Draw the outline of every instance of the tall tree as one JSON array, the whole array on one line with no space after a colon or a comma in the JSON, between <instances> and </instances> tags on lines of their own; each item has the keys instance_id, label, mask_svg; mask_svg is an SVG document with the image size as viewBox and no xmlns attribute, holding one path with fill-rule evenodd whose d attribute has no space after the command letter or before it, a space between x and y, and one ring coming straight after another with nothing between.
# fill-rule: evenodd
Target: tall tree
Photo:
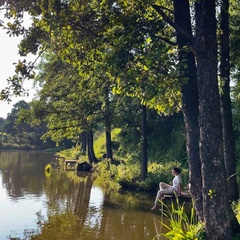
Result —
<instances>
[{"instance_id":1,"label":"tall tree","mask_svg":"<svg viewBox=\"0 0 240 240\"><path fill-rule=\"evenodd\" d=\"M203 217L202 212L203 208L202 203L202 190L201 169L201 165L199 153L199 137L198 108L199 107L198 102L197 75L194 55L191 49L193 46L193 40L191 23L190 14L190 8L188 0L174 0L174 12L175 26L177 34L177 39L179 59L181 63L179 71L180 71L180 76L179 80L182 81L182 109L184 117L186 133L186 147L188 155L189 170L190 180L189 179L191 193L194 199L194 201L199 218L199 219L203 221Z\"/></svg>"},{"instance_id":2,"label":"tall tree","mask_svg":"<svg viewBox=\"0 0 240 240\"><path fill-rule=\"evenodd\" d=\"M36 129L35 129L27 122L21 119L20 113L29 110L30 107L28 103L24 101L20 101L15 104L14 104L13 108L9 114L8 115L5 122L2 127L3 127L4 132L8 134L14 138L14 143L19 144L20 147L24 147L24 144L29 147L31 146L34 147L35 141L34 142L34 137L36 133Z\"/></svg>"},{"instance_id":3,"label":"tall tree","mask_svg":"<svg viewBox=\"0 0 240 240\"><path fill-rule=\"evenodd\" d=\"M216 0L205 1L203 0L195 3L196 23L196 51L197 67L198 83L199 105L200 146L200 157L202 165L203 201L203 218L206 225L206 231L208 239L231 239L239 228L231 219L233 213L230 204L228 200L227 191L226 173L223 155L223 149L222 126L220 110L220 102L217 77L217 59L216 16Z\"/></svg>"},{"instance_id":4,"label":"tall tree","mask_svg":"<svg viewBox=\"0 0 240 240\"><path fill-rule=\"evenodd\" d=\"M232 110L230 92L230 57L229 34L230 34L229 29L229 0L221 0L220 27L221 32L220 39L220 73L222 90L221 97L221 109L222 117L223 135L224 157L227 176L229 200L234 201L238 200L239 194L236 173L236 166L235 143L234 130L232 122Z\"/></svg>"}]
</instances>

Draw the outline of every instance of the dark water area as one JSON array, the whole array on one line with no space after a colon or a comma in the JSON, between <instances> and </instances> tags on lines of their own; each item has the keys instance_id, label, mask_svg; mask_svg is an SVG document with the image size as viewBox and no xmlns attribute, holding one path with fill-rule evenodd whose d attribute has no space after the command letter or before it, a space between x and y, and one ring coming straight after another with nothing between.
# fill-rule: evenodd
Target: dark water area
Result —
<instances>
[{"instance_id":1,"label":"dark water area","mask_svg":"<svg viewBox=\"0 0 240 240\"><path fill-rule=\"evenodd\" d=\"M158 234L167 230L160 225L162 221L166 221L157 210L155 213L149 210L155 197L140 193L113 193L94 184L91 174L82 173L78 173L74 171L59 171L53 170L48 173L45 170L45 166L53 160L53 154L40 152L7 152L0 152L0 240L10 239L19 240L27 239L42 240L134 240L166 239Z\"/></svg>"}]
</instances>

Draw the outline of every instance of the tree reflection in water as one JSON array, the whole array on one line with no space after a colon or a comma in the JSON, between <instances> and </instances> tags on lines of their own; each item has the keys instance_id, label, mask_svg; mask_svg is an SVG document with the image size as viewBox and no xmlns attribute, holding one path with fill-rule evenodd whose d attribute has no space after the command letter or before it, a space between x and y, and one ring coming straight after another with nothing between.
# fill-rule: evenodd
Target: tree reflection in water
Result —
<instances>
[{"instance_id":1,"label":"tree reflection in water","mask_svg":"<svg viewBox=\"0 0 240 240\"><path fill-rule=\"evenodd\" d=\"M78 184L78 189L75 200L75 204L73 204L73 198L71 201L75 208L69 208L64 212L49 216L49 219L45 222L41 220L39 222L39 233L34 236L32 235L31 239L36 240L50 239L73 240L87 240L95 239L101 240L116 239L127 240L152 239L162 231L160 221L162 220L160 215L155 215L149 211L149 205L146 207L144 199L133 197L130 195L115 194L104 191L102 199L99 193L94 192L97 188L93 186L93 181L91 175L80 176L81 181ZM89 204L92 202L91 198L99 198L100 203L97 206ZM158 236L154 239L162 240L166 238Z\"/></svg>"},{"instance_id":2,"label":"tree reflection in water","mask_svg":"<svg viewBox=\"0 0 240 240\"><path fill-rule=\"evenodd\" d=\"M44 205L47 214L43 214L41 210L37 212L37 227L33 223L33 229L26 229L19 239L10 235L8 239L59 240L106 240L110 239L121 240L140 240L138 239L148 240L153 239L159 232L161 217L160 213L154 213L149 210L153 197L150 197L145 194L113 193L94 185L92 176L88 174L63 171L58 172L53 170L48 178L44 174L44 170L45 162L40 164L40 161L32 161L33 155L22 155L15 154L8 157L8 161L2 161L0 155L0 163L3 174L3 180L9 195L15 198L23 196L27 199L29 193L34 193L38 196L44 194L46 201ZM159 240L165 239L162 237L155 238Z\"/></svg>"}]
</instances>

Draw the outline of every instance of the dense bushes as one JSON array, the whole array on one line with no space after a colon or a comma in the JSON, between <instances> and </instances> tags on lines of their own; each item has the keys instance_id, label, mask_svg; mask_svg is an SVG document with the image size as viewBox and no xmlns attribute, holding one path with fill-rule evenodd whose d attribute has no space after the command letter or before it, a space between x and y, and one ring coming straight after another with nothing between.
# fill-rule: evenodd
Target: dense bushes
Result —
<instances>
[{"instance_id":1,"label":"dense bushes","mask_svg":"<svg viewBox=\"0 0 240 240\"><path fill-rule=\"evenodd\" d=\"M171 170L173 166L179 166L179 163L175 162L171 162L163 164L151 163L149 164L147 177L144 182L140 178L140 168L139 163L122 163L117 166L112 164L108 160L104 160L96 165L95 166L94 175L96 182L100 184L108 189L118 190L119 188L123 189L135 191L156 191L158 188L159 182L163 181L169 183L172 181L173 177L171 174ZM183 180L183 184L186 188L187 185L188 173L186 169L184 169L181 175Z\"/></svg>"}]
</instances>

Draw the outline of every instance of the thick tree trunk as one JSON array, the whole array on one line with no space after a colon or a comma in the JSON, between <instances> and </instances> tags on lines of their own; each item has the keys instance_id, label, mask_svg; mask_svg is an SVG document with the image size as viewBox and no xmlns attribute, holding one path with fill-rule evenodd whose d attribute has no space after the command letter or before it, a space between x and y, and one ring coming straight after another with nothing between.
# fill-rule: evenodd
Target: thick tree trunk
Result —
<instances>
[{"instance_id":1,"label":"thick tree trunk","mask_svg":"<svg viewBox=\"0 0 240 240\"><path fill-rule=\"evenodd\" d=\"M200 157L202 165L203 203L203 216L207 235L207 239L215 240L229 240L234 234L234 227L230 219L233 213L231 209L227 194L227 189L226 174L223 155L223 143L222 126L220 110L220 103L217 76L217 52L216 29L216 11L215 0L200 0L195 3L196 23L196 40L198 85L199 103L200 146Z\"/></svg>"},{"instance_id":2,"label":"thick tree trunk","mask_svg":"<svg viewBox=\"0 0 240 240\"><path fill-rule=\"evenodd\" d=\"M239 196L236 174L236 167L235 144L234 131L232 123L232 110L230 94L230 68L229 61L230 57L229 48L229 0L221 0L221 19L220 26L221 30L220 43L220 50L221 54L220 65L220 74L222 87L221 104L222 121L223 129L224 157L227 176L228 182L228 192L230 201L234 201L238 200Z\"/></svg>"},{"instance_id":3,"label":"thick tree trunk","mask_svg":"<svg viewBox=\"0 0 240 240\"><path fill-rule=\"evenodd\" d=\"M196 68L194 54L190 51L187 52L185 48L193 41L191 23L190 17L189 0L174 0L174 13L175 23L177 27L177 42L179 50L179 60L185 64L180 70L180 75L182 79L187 78L187 83L183 84L182 89L182 109L184 117L185 126L186 132L186 147L188 156L190 184L190 188L191 194L194 200L197 213L200 220L203 221L202 193L201 166L199 151L199 128L198 117L199 109L198 100L197 77Z\"/></svg>"},{"instance_id":4,"label":"thick tree trunk","mask_svg":"<svg viewBox=\"0 0 240 240\"><path fill-rule=\"evenodd\" d=\"M142 148L141 152L142 156L141 163L141 179L144 180L146 178L147 172L148 159L147 158L147 150L148 146L147 137L147 111L146 106L142 105Z\"/></svg>"},{"instance_id":5,"label":"thick tree trunk","mask_svg":"<svg viewBox=\"0 0 240 240\"><path fill-rule=\"evenodd\" d=\"M87 141L88 157L89 161L92 165L92 163L96 163L97 161L97 159L94 152L93 143L93 132L91 131L92 132L88 132L87 135Z\"/></svg>"}]
</instances>

